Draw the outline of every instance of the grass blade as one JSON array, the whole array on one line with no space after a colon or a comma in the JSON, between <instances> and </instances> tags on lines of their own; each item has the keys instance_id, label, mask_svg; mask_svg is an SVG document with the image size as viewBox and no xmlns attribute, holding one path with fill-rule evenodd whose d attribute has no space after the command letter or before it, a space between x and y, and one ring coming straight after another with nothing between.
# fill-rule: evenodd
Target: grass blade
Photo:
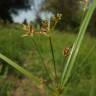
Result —
<instances>
[{"instance_id":1,"label":"grass blade","mask_svg":"<svg viewBox=\"0 0 96 96\"><path fill-rule=\"evenodd\" d=\"M83 71L85 67L86 68L87 65L83 63L87 62L86 61L91 55L94 51L95 47L96 49L96 44L95 46L92 46L92 47L89 51L87 55L79 65L76 69L78 69L79 70L82 66ZM75 71L73 75L71 76L71 80L72 79L77 76L77 72Z\"/></svg>"},{"instance_id":2,"label":"grass blade","mask_svg":"<svg viewBox=\"0 0 96 96\"><path fill-rule=\"evenodd\" d=\"M72 69L76 60L77 55L81 44L84 37L84 35L85 33L90 20L96 6L96 0L94 0L90 6L85 16L84 20L81 25L80 28L78 36L75 42L74 43L74 44L71 51L70 55L68 59L65 67L61 78L61 86L64 87L64 86L67 82L71 74Z\"/></svg>"},{"instance_id":3,"label":"grass blade","mask_svg":"<svg viewBox=\"0 0 96 96\"><path fill-rule=\"evenodd\" d=\"M54 67L55 79L56 81L57 77L57 72L55 60L54 52L52 42L50 35L49 37L50 45L52 56Z\"/></svg>"},{"instance_id":4,"label":"grass blade","mask_svg":"<svg viewBox=\"0 0 96 96\"><path fill-rule=\"evenodd\" d=\"M27 77L31 79L33 82L33 83L37 85L38 84L40 84L40 79L34 76L33 75L33 74L20 66L14 62L13 61L2 54L0 52L0 58L6 62L17 70L23 74Z\"/></svg>"},{"instance_id":5,"label":"grass blade","mask_svg":"<svg viewBox=\"0 0 96 96\"><path fill-rule=\"evenodd\" d=\"M44 70L45 70L47 75L48 75L51 80L53 80L53 79L50 72L49 71L48 67L47 66L44 61L44 58L42 56L40 49L39 50L40 46L38 49L38 46L35 40L33 38L32 40L34 44L34 46L41 60L42 66L43 64Z\"/></svg>"}]
</instances>

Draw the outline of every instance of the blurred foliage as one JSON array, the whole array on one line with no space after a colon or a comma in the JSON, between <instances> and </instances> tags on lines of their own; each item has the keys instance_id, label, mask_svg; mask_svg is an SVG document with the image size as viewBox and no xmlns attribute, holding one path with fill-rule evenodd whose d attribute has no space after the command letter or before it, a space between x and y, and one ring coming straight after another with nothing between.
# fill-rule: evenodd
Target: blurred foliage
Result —
<instances>
[{"instance_id":1,"label":"blurred foliage","mask_svg":"<svg viewBox=\"0 0 96 96\"><path fill-rule=\"evenodd\" d=\"M41 77L43 73L43 77L49 78L48 77L48 76L44 74L44 71L42 66L40 62L40 59L34 47L34 45L32 42L32 38L23 38L22 35L22 30L17 30L21 28L21 26L17 25L7 25L6 27L1 25L0 26L0 52L20 64L24 67L29 70L35 75ZM91 35L86 34L84 40L77 58L75 66L72 73L72 78L71 76L69 82L68 86L66 86L64 94L66 96L88 96L89 93L91 88L91 83L93 82L91 79L91 73L92 63L95 67L96 59L96 52L95 54L96 48L93 51L87 59L83 62L84 59L92 47L96 43L96 39L91 37L89 36ZM36 91L38 91L33 85L32 82L23 78L18 78L16 77L18 76L14 75L15 71L14 68L10 68L9 73L5 81L4 79L0 81L0 96L25 96L21 94L26 94L26 96L43 96L47 96L45 95L46 94L42 95L44 90L39 90L40 94ZM69 33L64 32L62 33L56 31L52 33L51 34L53 39L52 39L54 47L56 64L58 72L60 74L62 70L61 70L63 66L64 68L64 63L65 61L66 63L66 58L64 57L63 57L63 53L64 48L72 46L73 43L76 37L76 34L74 34L70 31ZM52 62L49 46L49 43L46 37L44 36L37 36L33 37L37 42L40 49L40 52L42 52L42 55L46 64L51 64ZM95 89L96 91L96 84L94 84ZM95 69L94 76L95 76L96 71ZM5 64L5 62L3 62L1 63ZM20 77L20 73L18 73L19 75ZM63 58L65 59L64 60L63 62ZM96 69L96 67L93 68Z\"/></svg>"},{"instance_id":2,"label":"blurred foliage","mask_svg":"<svg viewBox=\"0 0 96 96\"><path fill-rule=\"evenodd\" d=\"M84 8L85 8L87 3L89 3L85 0L44 0L42 6L41 10L46 11L52 12L54 14L61 13L63 16L61 23L60 21L61 26L60 24L61 29L64 28L69 27L67 29L70 27L77 27L79 25L82 18L82 16L85 10Z\"/></svg>"},{"instance_id":3,"label":"blurred foliage","mask_svg":"<svg viewBox=\"0 0 96 96\"><path fill-rule=\"evenodd\" d=\"M18 14L18 10L23 9L24 10L29 9L32 4L32 1L34 0L0 0L0 18L3 22L10 21L8 22L13 22L11 14Z\"/></svg>"},{"instance_id":4,"label":"blurred foliage","mask_svg":"<svg viewBox=\"0 0 96 96\"><path fill-rule=\"evenodd\" d=\"M91 0L44 0L42 4L42 6L41 11L45 11L52 12L54 14L60 13L64 16L61 17L63 17L61 21L57 24L57 28L61 29L62 30L69 31L78 32L78 31L80 24L82 21L85 15L87 10L88 10L89 7L91 2L93 1ZM96 19L95 21L96 15L96 10L95 10L91 20L87 31L90 32L91 35L94 36L96 35Z\"/></svg>"}]
</instances>

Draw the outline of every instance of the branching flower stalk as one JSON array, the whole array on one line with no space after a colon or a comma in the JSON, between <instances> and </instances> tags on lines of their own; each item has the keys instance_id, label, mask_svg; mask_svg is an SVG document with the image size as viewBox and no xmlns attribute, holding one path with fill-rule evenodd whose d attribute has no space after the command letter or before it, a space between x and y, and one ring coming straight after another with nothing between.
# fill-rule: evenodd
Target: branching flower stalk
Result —
<instances>
[{"instance_id":1,"label":"branching flower stalk","mask_svg":"<svg viewBox=\"0 0 96 96\"><path fill-rule=\"evenodd\" d=\"M53 21L51 22L50 20L46 22L49 24L47 24L47 28L46 27L44 28L48 29L47 31L48 33L54 30L59 20L60 22L62 15L63 14L59 14L59 13L55 16L53 16L51 20ZM49 35L48 37L51 50L52 57L54 68L54 73L55 75L54 80L56 84L56 89L58 86L58 78L56 65L55 58L54 52L55 54L54 49L51 36ZM51 23L52 23L52 24L51 25Z\"/></svg>"},{"instance_id":2,"label":"branching flower stalk","mask_svg":"<svg viewBox=\"0 0 96 96\"><path fill-rule=\"evenodd\" d=\"M84 37L85 32L86 30L91 17L94 10L95 9L96 1L94 0L94 1L90 6L86 15L85 14L85 18L81 25L78 36L75 42L74 43L72 48L68 59L65 67L64 68L61 78L60 82L58 83L60 83L59 87L57 86L55 87L57 88L55 88L53 93L56 94L53 96L60 96L64 90L63 90L65 86L65 85L67 82L71 74L72 69L74 65L78 52L81 44ZM53 18L54 23L53 27L51 27L51 23L49 24L48 25L48 20L44 21L42 24L41 30L40 34L44 34L45 36L45 33L48 38L50 42L50 46L53 60L54 68L55 77L54 80L58 78L57 73L56 65L55 60L54 54L53 47L51 39L51 37L52 36L48 35L48 31L49 33L51 28L54 29L58 21L59 20L61 19L61 15L56 15L58 16ZM66 52L68 53L67 50Z\"/></svg>"},{"instance_id":3,"label":"branching flower stalk","mask_svg":"<svg viewBox=\"0 0 96 96\"><path fill-rule=\"evenodd\" d=\"M35 48L37 52L38 53L40 58L41 58L42 63L44 66L44 68L48 74L48 75L52 81L52 83L56 90L57 90L58 84L58 80L57 82L58 77L57 74L57 70L56 66L55 57L54 52L55 54L53 47L52 39L50 35L48 34L56 27L56 23L57 24L60 19L61 21L61 16L63 15L60 14L55 15L57 16L52 17L52 19L50 20L46 19L46 20L42 22L42 24L40 28L40 32L36 32L35 29L31 23L27 25L24 25L24 28L23 28L25 31L26 32L23 36L23 37L28 36L32 36L32 37L36 34L37 35L46 35L44 36L48 37L50 48L52 56L53 66L53 68L55 76L52 74L52 71L51 73L47 71L51 70L47 68L49 67L45 65L47 64L44 63L44 59L41 54L40 50L39 50L37 42L34 42L36 41L32 38L33 42L35 46Z\"/></svg>"},{"instance_id":4,"label":"branching flower stalk","mask_svg":"<svg viewBox=\"0 0 96 96\"><path fill-rule=\"evenodd\" d=\"M36 42L32 37L32 40L34 44L36 50L41 60L41 64L42 63L45 70L50 79L52 80L52 77L49 71L48 72L48 68L46 64L45 63L40 51Z\"/></svg>"},{"instance_id":5,"label":"branching flower stalk","mask_svg":"<svg viewBox=\"0 0 96 96\"><path fill-rule=\"evenodd\" d=\"M47 25L44 25L46 23L42 22L45 23L43 25L45 26L43 26L40 32L36 32L35 29L31 23L27 24L28 25L23 25L23 30L25 30L25 34L21 36L25 37L28 36L29 38L29 36L33 37L35 35L43 35L48 36L46 32L46 31L43 27L45 27ZM34 38L32 38L33 43L36 51L37 51L38 54L40 59L41 59L41 62L43 66L45 71L46 71L47 76L49 77L52 82L53 80L53 79L50 73L47 65L45 64L44 59L42 56L41 51L40 53L40 48L38 48L38 45Z\"/></svg>"}]
</instances>

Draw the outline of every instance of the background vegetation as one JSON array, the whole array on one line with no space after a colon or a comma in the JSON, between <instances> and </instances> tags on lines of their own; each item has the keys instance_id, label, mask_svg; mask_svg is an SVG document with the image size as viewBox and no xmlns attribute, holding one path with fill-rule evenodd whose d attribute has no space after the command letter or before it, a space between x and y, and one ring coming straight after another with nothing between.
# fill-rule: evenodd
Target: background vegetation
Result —
<instances>
[{"instance_id":1,"label":"background vegetation","mask_svg":"<svg viewBox=\"0 0 96 96\"><path fill-rule=\"evenodd\" d=\"M15 25L11 24L13 25L1 26L0 29L1 29L0 34L1 38L0 39L0 47L1 53L2 53L13 60L17 62L22 66L29 70L35 75L41 77L43 73L43 77L44 76L42 66L40 62L40 58L39 58L37 53L32 42L32 39L30 38L22 38L22 29L20 30L17 29L22 27L19 25ZM80 49L78 57L76 61L75 66L72 72L72 77L70 77L70 80L67 87L65 89L67 90L63 93L70 96L88 96L89 93L91 89L92 78L92 74L96 75L95 74L95 69L94 72L92 71L91 70L96 67L95 65L96 61L95 56L96 56L95 52L96 48L94 47L96 42L95 38L92 37L88 34L86 34L84 38L83 43ZM2 77L3 79L0 80L1 91L0 94L4 94L1 96L20 96L24 94L26 94L26 96L36 96L40 95L43 96L45 95L45 91L44 89L37 89L32 82L21 75L12 68L11 67L11 72L7 73L8 74L9 74L6 78ZM76 34L69 32L68 33L64 32L63 33L56 31L51 34L53 39L52 38L55 52L56 64L58 70L61 70L62 66L64 66L63 59L63 52L64 48L72 46L73 43L77 35L78 34ZM51 62L50 60L51 56L49 52L50 51L48 41L46 38L47 37L38 36L40 37L34 37L41 49L42 54L46 63ZM87 53L89 53L90 49L91 50L90 54L85 58ZM3 63L7 65L7 64L1 61L1 68ZM92 67L92 63L93 65L95 67ZM94 87L96 86L94 83ZM11 30L10 28L11 26Z\"/></svg>"},{"instance_id":2,"label":"background vegetation","mask_svg":"<svg viewBox=\"0 0 96 96\"><path fill-rule=\"evenodd\" d=\"M96 94L96 83L95 85L96 79L96 70L95 72L96 67L95 62L96 64L96 57L95 50L96 52L95 23L95 10L93 15L86 33L86 35L84 35L87 25L96 4L95 5L95 0L94 1L90 7L91 1L88 4L88 1L84 0L61 0L61 2L57 0L47 0L43 2L40 10L38 11L45 11L52 12L52 14L61 13L62 13L63 17L56 27L56 30L52 30L52 31L49 36L47 33L47 38L42 31L47 32L48 30L46 31L46 26L41 26L42 19L40 17L36 19L38 23L37 23L36 27L37 27L36 31L38 31L38 27L40 27L41 28L41 35L30 37L30 36L35 35L31 32L34 32L34 28L30 25L26 26L31 30L26 30L29 31L24 34L29 36L29 37L23 35L24 31L23 33L22 25L13 23L8 23L7 25L6 21L10 21L12 20L11 13L18 13L17 12L18 9L22 9L30 8L30 5L27 0L23 1L21 0L20 7L19 6L17 0L15 0L17 5L14 7L12 7L15 3L13 4L11 0L8 2L0 3L1 5L5 4L6 5L7 4L9 9L8 10L4 10L4 14L1 15L0 14L1 19L5 22L0 22L0 52L18 64L23 68L27 69L30 73L29 75L21 69L22 73L23 73L31 78L33 78L34 77L30 76L32 72L32 74L42 80L43 79L44 81L39 84L35 85L34 83L25 76L19 73L17 70L20 70L20 67L16 69L13 68L15 65L12 67L10 64L5 62L6 60L5 61L0 59L0 96L49 96L50 92L50 90L52 90L54 94L51 95L53 96L57 96L61 95L60 92L62 93L62 86L64 89L63 95L66 96L95 96ZM43 67L41 61L43 57L43 59L45 64L49 66L46 67L50 67L50 70L53 75L53 81L57 84L59 80L59 79L55 77L54 71L55 65L58 72L57 76L61 76L60 81L60 85L54 86L57 88L55 89L47 89L51 87L50 78L46 74ZM69 53L67 56L65 53L66 49L68 49ZM45 89L44 85L45 83L48 88ZM13 9L15 9L10 13L8 13L8 12ZM24 24L26 24L28 20L25 20ZM0 7L2 11L3 6L0 6ZM87 14L84 20L84 17L87 12ZM69 61L67 60L71 61L69 63L65 63ZM81 27L79 27L81 23L82 23ZM84 40L82 41L83 37L84 36ZM43 56L40 58L41 54ZM68 65L66 68L66 64L68 64ZM78 29L79 31L79 36L78 33ZM51 65L54 63L54 66ZM81 45L81 41L83 42ZM5 15L6 12L7 15ZM37 14L39 17L38 13ZM72 56L71 54L72 51ZM71 60L70 58L71 55ZM55 57L55 62L54 60ZM51 48L50 47L51 44ZM51 53L50 52L51 49ZM77 55L78 52L78 56Z\"/></svg>"}]
</instances>

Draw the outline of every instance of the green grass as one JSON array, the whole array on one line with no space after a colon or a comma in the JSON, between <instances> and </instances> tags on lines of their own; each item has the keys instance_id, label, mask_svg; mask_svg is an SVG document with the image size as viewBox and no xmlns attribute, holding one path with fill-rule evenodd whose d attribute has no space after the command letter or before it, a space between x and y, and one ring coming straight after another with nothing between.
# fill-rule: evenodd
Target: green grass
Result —
<instances>
[{"instance_id":1,"label":"green grass","mask_svg":"<svg viewBox=\"0 0 96 96\"><path fill-rule=\"evenodd\" d=\"M21 27L16 25L15 27L14 25L2 26L0 24L0 52L4 54L6 56L10 58L18 63L22 64L22 66L31 71L34 75L38 75L40 78L43 74L44 78L48 79L44 73L42 66L41 62L40 64L40 59L34 47L34 45L31 38L28 37L24 38L22 36L23 33ZM96 42L95 38L90 37L89 33L88 35L87 33L84 38L83 43L81 46L78 56L75 63L75 66L72 71L72 75L69 80L68 82L69 82L65 89L64 94L66 94L68 96L88 96L90 89L91 91L91 86L90 88L93 79L92 78L92 71L90 71L96 67L96 66L92 67L92 63L94 66L96 63L96 53L95 55L96 48L89 54L88 58L85 58L89 51L95 46ZM71 47L73 43L76 38L77 34L76 34L69 32L54 32L52 33L51 33L54 50L55 57L56 61L56 66L59 71L58 75L59 74L64 70L61 70L62 66L64 66L63 59L63 52L64 48L69 47ZM35 36L33 37L37 43L39 48L40 48L40 52L41 52L45 62L49 64L52 63L51 55L50 52L49 43L48 39L44 36ZM9 73L14 76L13 71L16 70L12 68L9 70L13 70ZM95 88L96 85L94 84L93 84ZM65 60L66 60L65 56L64 59ZM2 63L4 63L3 61ZM95 74L94 75L95 77ZM95 96L96 94L94 95Z\"/></svg>"},{"instance_id":2,"label":"green grass","mask_svg":"<svg viewBox=\"0 0 96 96\"><path fill-rule=\"evenodd\" d=\"M6 63L12 67L14 68L25 76L31 79L33 83L33 84L38 85L36 86L44 92L42 93L50 91L52 96L71 95L75 94L73 93L71 93L76 88L78 89L78 85L80 84L80 86L83 85L83 88L82 86L81 90L86 87L87 89L87 91L82 91L82 94L79 87L79 89L77 94L80 95L85 96L91 96L95 95L95 73L95 64L94 64L87 62L87 64L85 63L87 59L88 61L90 56L93 53L96 47L96 45L91 46L90 50L86 54L86 55L82 60L79 58L78 60L77 58L78 54L80 51L81 46L84 41L83 41L85 34L86 31L92 15L95 9L96 5L96 0L93 0L93 1L90 5L81 24L79 31L79 32L75 38L74 42L69 46L70 51L68 56L64 56L67 54L65 49L63 49L64 53L61 55L59 52L60 55L56 54L56 49L55 45L58 45L59 42L55 44L53 42L54 37L53 37L56 33L54 35L53 31L52 34L49 33L44 41L47 40L46 42L42 42L41 39L41 37L43 41L43 37L41 35L37 36L32 37L32 35L34 35L34 32L32 32L32 25L26 25L26 35L27 35L26 39L31 36L32 38L30 38L32 43L31 51L29 51L29 53L29 55L28 54L26 55L25 59L27 56L30 56L30 59L32 58L31 56L36 56L36 59L33 59L32 62L31 66L27 66L27 68L31 68L32 65L33 67L34 68L29 71L22 67L25 67L24 65L26 65L29 63L25 63L21 68L21 66L14 62L15 61L7 57L1 53L0 54L0 58L3 60L3 65L1 69L1 75L4 70L6 74L4 74L5 77L8 76L7 71L8 73L11 69L9 71L9 67L5 67L7 66ZM45 28L46 27L43 28L47 30L47 32L51 32L52 30L48 30L48 28L49 26L51 29L50 23L52 23L48 21L48 27ZM61 16L59 15L57 15L56 17L56 21L57 19ZM56 60L61 60L62 57L63 62L59 62ZM47 52L44 51L42 46L44 46L46 50ZM8 50L12 50L12 52L15 51L10 48L8 48ZM44 88L49 88L52 90L47 90ZM88 84L87 84L83 84L86 81L87 81ZM35 68L39 68L35 72ZM20 27L16 28L16 26L15 25L15 29L17 29ZM74 40L70 38L71 42L72 41ZM43 23L41 27L43 27L44 24ZM44 32L42 32L42 35L44 35ZM36 63L33 63L33 61L36 61ZM3 90L6 88L0 88ZM82 80L84 82L81 84L81 83ZM23 48L22 47L23 45L19 47ZM91 59L94 61L94 58ZM10 36L12 37L12 33ZM80 63L80 59L82 61ZM57 22L53 23L56 24ZM33 64L35 64L35 67L34 66ZM53 29L55 27L51 28ZM30 53L31 52L33 52L34 53ZM60 58L60 59L57 58L61 57ZM17 61L19 61L18 58ZM48 60L48 61L46 60L47 58ZM58 40L57 37L56 39ZM17 42L19 43L18 40ZM46 48L51 48L49 49ZM46 54L49 53L48 55ZM19 56L18 54L17 57ZM41 32L39 33L41 34ZM21 43L19 44L21 45ZM25 50L24 52L26 52ZM83 56L79 56L81 57ZM5 70L6 68L6 72ZM80 90L80 94L79 92ZM63 37L64 39L64 36ZM28 40L27 41L28 43ZM42 44L44 45L41 45ZM95 55L94 56L95 58ZM76 63L78 64L75 64ZM14 70L13 71L14 73ZM35 73L37 74L34 74ZM45 86L47 87L44 87ZM4 94L4 91L3 92ZM76 95L76 92L75 93ZM85 92L87 93L84 93ZM72 94L69 94L70 93ZM65 53L65 55L64 54Z\"/></svg>"}]
</instances>

